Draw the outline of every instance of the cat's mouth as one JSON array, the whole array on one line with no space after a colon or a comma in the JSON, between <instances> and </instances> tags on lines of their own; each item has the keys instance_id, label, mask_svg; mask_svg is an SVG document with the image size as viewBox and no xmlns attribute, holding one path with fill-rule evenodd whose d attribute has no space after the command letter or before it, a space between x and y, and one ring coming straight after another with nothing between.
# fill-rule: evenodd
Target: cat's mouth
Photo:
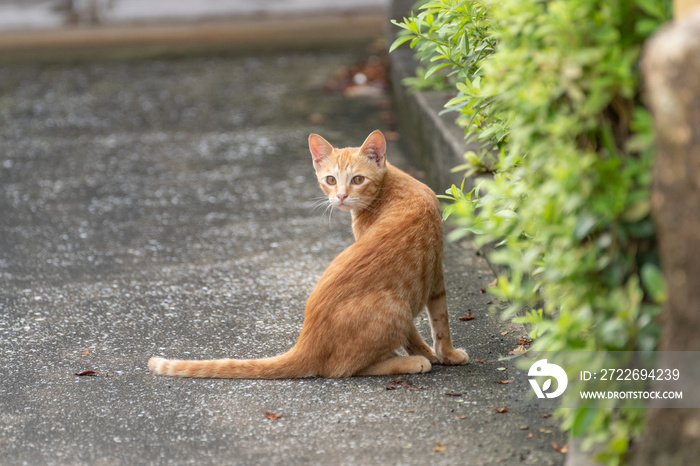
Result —
<instances>
[{"instance_id":1,"label":"cat's mouth","mask_svg":"<svg viewBox=\"0 0 700 466\"><path fill-rule=\"evenodd\" d=\"M349 198L341 199L335 198L330 201L332 206L340 210L344 211L348 211L352 210L352 200Z\"/></svg>"},{"instance_id":2,"label":"cat's mouth","mask_svg":"<svg viewBox=\"0 0 700 466\"><path fill-rule=\"evenodd\" d=\"M348 211L352 210L352 206L346 201L340 201L335 203L334 202L333 206L338 209L344 211Z\"/></svg>"}]
</instances>

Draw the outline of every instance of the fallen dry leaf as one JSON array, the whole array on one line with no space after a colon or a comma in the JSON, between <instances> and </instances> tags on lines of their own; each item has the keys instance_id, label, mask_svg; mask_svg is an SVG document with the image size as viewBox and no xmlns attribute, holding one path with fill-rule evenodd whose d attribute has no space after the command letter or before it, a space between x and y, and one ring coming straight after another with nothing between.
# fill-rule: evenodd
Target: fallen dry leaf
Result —
<instances>
[{"instance_id":1,"label":"fallen dry leaf","mask_svg":"<svg viewBox=\"0 0 700 466\"><path fill-rule=\"evenodd\" d=\"M498 285L498 280L496 277L493 281L488 284L489 287L494 287Z\"/></svg>"},{"instance_id":2,"label":"fallen dry leaf","mask_svg":"<svg viewBox=\"0 0 700 466\"><path fill-rule=\"evenodd\" d=\"M559 452L562 453L567 453L568 451L568 443L560 447L553 441L552 440L551 444L553 448L554 449Z\"/></svg>"},{"instance_id":3,"label":"fallen dry leaf","mask_svg":"<svg viewBox=\"0 0 700 466\"><path fill-rule=\"evenodd\" d=\"M541 428L538 430L542 433L546 433L547 434L552 433L552 431L545 428Z\"/></svg>"},{"instance_id":4,"label":"fallen dry leaf","mask_svg":"<svg viewBox=\"0 0 700 466\"><path fill-rule=\"evenodd\" d=\"M483 294L487 291L483 288L482 288L479 290L481 294Z\"/></svg>"},{"instance_id":5,"label":"fallen dry leaf","mask_svg":"<svg viewBox=\"0 0 700 466\"><path fill-rule=\"evenodd\" d=\"M279 414L266 411L263 411L264 416L268 419L271 420L277 420L283 417L283 414Z\"/></svg>"},{"instance_id":6,"label":"fallen dry leaf","mask_svg":"<svg viewBox=\"0 0 700 466\"><path fill-rule=\"evenodd\" d=\"M386 390L394 390L398 388L406 388L410 390L419 391L423 390L421 386L414 386L412 381L403 376L399 376L386 387Z\"/></svg>"},{"instance_id":7,"label":"fallen dry leaf","mask_svg":"<svg viewBox=\"0 0 700 466\"><path fill-rule=\"evenodd\" d=\"M522 425L518 428L520 428L520 430L528 430L529 428L530 427L526 425Z\"/></svg>"},{"instance_id":8,"label":"fallen dry leaf","mask_svg":"<svg viewBox=\"0 0 700 466\"><path fill-rule=\"evenodd\" d=\"M499 333L503 336L507 335L509 332L510 331L506 331Z\"/></svg>"},{"instance_id":9,"label":"fallen dry leaf","mask_svg":"<svg viewBox=\"0 0 700 466\"><path fill-rule=\"evenodd\" d=\"M459 320L464 321L466 321L473 320L475 317L472 312L471 309L466 316L459 317Z\"/></svg>"},{"instance_id":10,"label":"fallen dry leaf","mask_svg":"<svg viewBox=\"0 0 700 466\"><path fill-rule=\"evenodd\" d=\"M525 347L525 345L521 345L518 347L514 348L514 349L509 351L509 354L513 355L514 354L527 351Z\"/></svg>"},{"instance_id":11,"label":"fallen dry leaf","mask_svg":"<svg viewBox=\"0 0 700 466\"><path fill-rule=\"evenodd\" d=\"M437 442L436 447L435 445L434 451L439 452L445 451L447 449L448 445L449 444Z\"/></svg>"},{"instance_id":12,"label":"fallen dry leaf","mask_svg":"<svg viewBox=\"0 0 700 466\"><path fill-rule=\"evenodd\" d=\"M531 339L526 336L523 336L514 343L517 344L515 345L528 346L532 343L532 339Z\"/></svg>"},{"instance_id":13,"label":"fallen dry leaf","mask_svg":"<svg viewBox=\"0 0 700 466\"><path fill-rule=\"evenodd\" d=\"M529 432L526 436L526 438L531 438L533 437L533 433L531 432Z\"/></svg>"},{"instance_id":14,"label":"fallen dry leaf","mask_svg":"<svg viewBox=\"0 0 700 466\"><path fill-rule=\"evenodd\" d=\"M500 380L495 383L499 384L508 384L514 382L514 379L508 379L506 380Z\"/></svg>"},{"instance_id":15,"label":"fallen dry leaf","mask_svg":"<svg viewBox=\"0 0 700 466\"><path fill-rule=\"evenodd\" d=\"M393 381L386 386L386 390L394 390L398 388L402 387L402 384L395 381Z\"/></svg>"},{"instance_id":16,"label":"fallen dry leaf","mask_svg":"<svg viewBox=\"0 0 700 466\"><path fill-rule=\"evenodd\" d=\"M503 407L505 408L494 408L494 412L495 411L499 413L506 413L508 411L507 407Z\"/></svg>"},{"instance_id":17,"label":"fallen dry leaf","mask_svg":"<svg viewBox=\"0 0 700 466\"><path fill-rule=\"evenodd\" d=\"M89 351L85 350L84 350L80 352L82 353L81 354L87 355L88 353L89 355Z\"/></svg>"},{"instance_id":18,"label":"fallen dry leaf","mask_svg":"<svg viewBox=\"0 0 700 466\"><path fill-rule=\"evenodd\" d=\"M463 393L451 392L445 392L446 397L447 396L458 397L463 395Z\"/></svg>"},{"instance_id":19,"label":"fallen dry leaf","mask_svg":"<svg viewBox=\"0 0 700 466\"><path fill-rule=\"evenodd\" d=\"M92 370L85 370L87 371L77 372L79 373L74 373L74 375L79 376L95 376L112 377L112 375L108 374L104 374L98 371Z\"/></svg>"},{"instance_id":20,"label":"fallen dry leaf","mask_svg":"<svg viewBox=\"0 0 700 466\"><path fill-rule=\"evenodd\" d=\"M476 358L472 360L474 362L483 363L487 360L483 359L476 359Z\"/></svg>"},{"instance_id":21,"label":"fallen dry leaf","mask_svg":"<svg viewBox=\"0 0 700 466\"><path fill-rule=\"evenodd\" d=\"M468 415L461 415L457 417L460 419L467 419L468 417Z\"/></svg>"},{"instance_id":22,"label":"fallen dry leaf","mask_svg":"<svg viewBox=\"0 0 700 466\"><path fill-rule=\"evenodd\" d=\"M546 419L547 418L551 417L551 414L545 414L547 413L543 414L542 413L541 417Z\"/></svg>"}]
</instances>

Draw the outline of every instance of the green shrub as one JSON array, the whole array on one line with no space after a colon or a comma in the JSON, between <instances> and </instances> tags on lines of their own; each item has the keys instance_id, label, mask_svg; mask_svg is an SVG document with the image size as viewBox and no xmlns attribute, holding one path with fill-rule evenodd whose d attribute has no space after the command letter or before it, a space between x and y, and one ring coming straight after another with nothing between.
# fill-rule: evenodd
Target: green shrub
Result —
<instances>
[{"instance_id":1,"label":"green shrub","mask_svg":"<svg viewBox=\"0 0 700 466\"><path fill-rule=\"evenodd\" d=\"M671 0L493 0L471 1L446 0L423 2L418 13L395 24L403 29L391 50L407 41L428 65L426 75L443 72L457 94L445 107L460 112L457 121L465 127L465 136L481 142L481 150L467 154L467 163L459 168L478 176L475 189L467 193L455 185L447 192L445 214L459 227L452 236L473 234L477 245L496 244L489 260L507 267L492 292L509 304L502 314L505 319L530 308L516 319L530 325L534 351L630 351L655 349L658 337L656 318L665 293L658 262L653 223L650 218L649 188L653 155L650 117L641 101L638 62L642 44L671 14ZM602 441L606 446L599 458L613 464L623 462L630 442L643 430L643 412L620 405L613 409L587 409L584 403L577 409L559 411L564 427L586 438L584 445ZM568 371L596 369L589 360L584 367L571 360Z\"/></svg>"}]
</instances>

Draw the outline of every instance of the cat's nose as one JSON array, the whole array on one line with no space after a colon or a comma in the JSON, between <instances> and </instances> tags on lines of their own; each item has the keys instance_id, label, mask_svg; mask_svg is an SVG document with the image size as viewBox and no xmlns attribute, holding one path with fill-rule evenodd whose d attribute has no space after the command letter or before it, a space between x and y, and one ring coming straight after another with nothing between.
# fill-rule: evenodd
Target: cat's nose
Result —
<instances>
[{"instance_id":1,"label":"cat's nose","mask_svg":"<svg viewBox=\"0 0 700 466\"><path fill-rule=\"evenodd\" d=\"M344 200L349 196L346 194L338 193L336 196L341 203L345 201Z\"/></svg>"}]
</instances>

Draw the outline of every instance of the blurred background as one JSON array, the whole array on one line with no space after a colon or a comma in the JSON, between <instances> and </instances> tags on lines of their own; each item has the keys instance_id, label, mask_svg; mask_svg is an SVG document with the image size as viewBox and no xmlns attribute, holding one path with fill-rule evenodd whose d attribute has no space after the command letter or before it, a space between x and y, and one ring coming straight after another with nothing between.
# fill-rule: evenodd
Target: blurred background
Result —
<instances>
[{"instance_id":1,"label":"blurred background","mask_svg":"<svg viewBox=\"0 0 700 466\"><path fill-rule=\"evenodd\" d=\"M197 2L156 0L147 2L132 0L0 0L0 59L54 59L109 57L117 51L120 58L147 57L164 53L179 55L190 52L197 54L224 51L275 51L323 46L330 47L361 41L381 35L389 0L324 1L320 0L265 0L253 2L240 0L213 0Z\"/></svg>"},{"instance_id":2,"label":"blurred background","mask_svg":"<svg viewBox=\"0 0 700 466\"><path fill-rule=\"evenodd\" d=\"M369 11L381 10L388 4L388 0L352 0L348 1L334 0L261 0L253 2L244 0L209 0L194 2L186 0L153 0L146 2L138 0L0 0L0 28L7 30L68 27L76 25L113 25L134 22L181 21L198 21L210 19L239 19L243 16L293 14L316 14L329 11L354 13L360 10Z\"/></svg>"}]
</instances>

